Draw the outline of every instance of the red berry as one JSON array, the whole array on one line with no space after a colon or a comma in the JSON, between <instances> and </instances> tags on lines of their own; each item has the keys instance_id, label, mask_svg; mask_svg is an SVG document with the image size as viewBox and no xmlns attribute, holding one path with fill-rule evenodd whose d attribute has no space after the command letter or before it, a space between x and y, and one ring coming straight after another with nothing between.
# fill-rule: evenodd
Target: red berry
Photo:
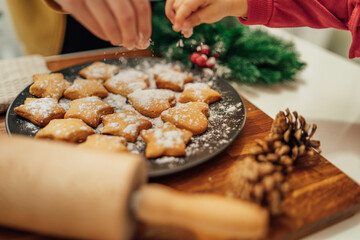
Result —
<instances>
[{"instance_id":1,"label":"red berry","mask_svg":"<svg viewBox=\"0 0 360 240\"><path fill-rule=\"evenodd\" d=\"M217 60L218 59L220 58L220 54L216 52L215 51L214 56Z\"/></svg>"},{"instance_id":2,"label":"red berry","mask_svg":"<svg viewBox=\"0 0 360 240\"><path fill-rule=\"evenodd\" d=\"M206 64L207 58L206 60L203 56L199 56L196 60L196 64L201 67L204 67Z\"/></svg>"},{"instance_id":3,"label":"red berry","mask_svg":"<svg viewBox=\"0 0 360 240\"><path fill-rule=\"evenodd\" d=\"M215 58L214 57L210 57L206 62L206 67L211 68L213 68L215 66L216 62Z\"/></svg>"},{"instance_id":4,"label":"red berry","mask_svg":"<svg viewBox=\"0 0 360 240\"><path fill-rule=\"evenodd\" d=\"M201 56L200 55L200 54L196 52L194 54L193 52L190 58L191 62L195 64L196 63L196 59Z\"/></svg>"},{"instance_id":5,"label":"red berry","mask_svg":"<svg viewBox=\"0 0 360 240\"><path fill-rule=\"evenodd\" d=\"M210 47L207 45L203 45L201 48L200 52L203 54L208 55L210 54Z\"/></svg>"}]
</instances>

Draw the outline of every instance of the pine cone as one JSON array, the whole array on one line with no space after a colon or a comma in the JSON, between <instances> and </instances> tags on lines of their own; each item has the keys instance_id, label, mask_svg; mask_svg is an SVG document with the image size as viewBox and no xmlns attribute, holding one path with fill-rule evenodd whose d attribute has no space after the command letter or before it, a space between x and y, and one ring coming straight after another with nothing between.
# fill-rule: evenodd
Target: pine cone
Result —
<instances>
[{"instance_id":1,"label":"pine cone","mask_svg":"<svg viewBox=\"0 0 360 240\"><path fill-rule=\"evenodd\" d=\"M305 118L300 115L295 111L291 114L289 110L290 109L286 109L286 114L280 110L273 122L269 137L274 136L278 137L280 134L282 137L282 141L289 146L292 150L290 155L295 161L297 157L303 156L307 154L312 155L316 152L320 153L320 142L316 140L310 140L316 131L317 127L317 124L310 125L306 122Z\"/></svg>"},{"instance_id":2,"label":"pine cone","mask_svg":"<svg viewBox=\"0 0 360 240\"><path fill-rule=\"evenodd\" d=\"M267 207L272 215L277 215L282 212L281 201L284 195L289 189L289 185L285 180L284 176L275 165L269 162L257 162L253 156L248 156L244 160L236 162L228 176L232 187L229 188L228 195L257 203Z\"/></svg>"},{"instance_id":3,"label":"pine cone","mask_svg":"<svg viewBox=\"0 0 360 240\"><path fill-rule=\"evenodd\" d=\"M316 152L320 153L320 142L315 140L311 140L317 128L317 124L310 126L302 116L299 116L295 110L292 115L288 109L286 109L286 114L280 110L273 122L269 136L263 140L257 139L256 144L251 150L251 152L255 157L256 160L262 162L271 162L282 167L283 172L289 172L293 170L294 161L300 157L307 155L312 155ZM309 134L310 127L311 129Z\"/></svg>"},{"instance_id":4,"label":"pine cone","mask_svg":"<svg viewBox=\"0 0 360 240\"><path fill-rule=\"evenodd\" d=\"M286 180L285 175L293 170L295 161L300 157L307 155L312 155L316 152L320 153L320 141L311 140L317 128L316 123L311 127L302 116L298 116L297 112L290 113L289 109L286 109L286 113L280 111L274 119L270 133L264 140L259 139L255 140L255 146L250 149L251 155L243 160L236 162L229 175L231 186L228 192L231 196L259 203L267 207L272 215L276 215L282 213L281 202L285 194L289 189L289 184Z\"/></svg>"}]
</instances>

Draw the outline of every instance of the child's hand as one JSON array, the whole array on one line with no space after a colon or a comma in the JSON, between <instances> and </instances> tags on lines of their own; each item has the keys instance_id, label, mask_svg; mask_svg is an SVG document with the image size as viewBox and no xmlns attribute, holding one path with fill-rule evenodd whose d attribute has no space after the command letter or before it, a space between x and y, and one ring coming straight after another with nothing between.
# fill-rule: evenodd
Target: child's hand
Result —
<instances>
[{"instance_id":1,"label":"child's hand","mask_svg":"<svg viewBox=\"0 0 360 240\"><path fill-rule=\"evenodd\" d=\"M196 26L202 23L213 23L218 21L227 16L247 17L247 0L167 0L165 8L166 15L173 24L174 31L182 31L186 33L195 26ZM184 34L185 37L190 37L186 34Z\"/></svg>"},{"instance_id":2,"label":"child's hand","mask_svg":"<svg viewBox=\"0 0 360 240\"><path fill-rule=\"evenodd\" d=\"M55 0L62 8L65 11L71 14L85 27L95 35L101 39L109 41L114 45L122 45L128 48L132 48L136 47L141 48L145 48L149 46L149 39L151 35L151 7L148 0L138 0L134 1L126 0Z\"/></svg>"}]
</instances>

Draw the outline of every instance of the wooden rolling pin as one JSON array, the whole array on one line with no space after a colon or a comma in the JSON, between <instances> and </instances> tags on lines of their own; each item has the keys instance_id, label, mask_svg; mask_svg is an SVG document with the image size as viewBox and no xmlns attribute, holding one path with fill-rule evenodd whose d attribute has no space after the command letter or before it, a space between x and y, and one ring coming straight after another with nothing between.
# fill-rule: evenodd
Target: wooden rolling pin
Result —
<instances>
[{"instance_id":1,"label":"wooden rolling pin","mask_svg":"<svg viewBox=\"0 0 360 240\"><path fill-rule=\"evenodd\" d=\"M208 194L195 195L185 194L157 184L145 184L147 177L145 163L139 156L128 154L115 154L81 149L69 144L46 141L23 137L10 137L0 136L0 225L56 236L87 239L130 239L133 234L137 220L152 224L172 225L203 232L217 236L241 238L260 238L266 235L268 224L268 215L267 211L256 205L250 203Z\"/></svg>"}]
</instances>

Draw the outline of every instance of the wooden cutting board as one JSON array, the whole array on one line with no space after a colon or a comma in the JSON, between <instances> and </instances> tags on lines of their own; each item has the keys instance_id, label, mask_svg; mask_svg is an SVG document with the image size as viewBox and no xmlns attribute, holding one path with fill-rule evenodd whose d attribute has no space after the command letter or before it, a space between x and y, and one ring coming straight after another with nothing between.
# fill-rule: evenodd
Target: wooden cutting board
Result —
<instances>
[{"instance_id":1,"label":"wooden cutting board","mask_svg":"<svg viewBox=\"0 0 360 240\"><path fill-rule=\"evenodd\" d=\"M295 170L288 176L292 189L287 195L284 201L285 211L283 215L272 218L268 239L294 239L312 233L351 216L360 210L360 186L320 155L315 156L300 160ZM197 193L210 193L225 195L230 183L226 179L227 173L234 162L243 158L249 153L249 149L257 138L264 138L268 133L271 127L272 119L244 98L247 111L246 125L234 143L220 155L205 163L189 170L165 177L153 179L150 181L167 185L184 192ZM129 57L139 57L150 56L148 51L133 51L129 53L109 52L105 53L101 52L53 57L48 59L48 66L50 70L54 71L77 64L98 59L111 58L122 56ZM211 239L211 236L204 236L180 229L167 226L150 226L140 224L135 239ZM36 235L31 233L18 231L0 227L0 239L48 239L47 237ZM0 118L0 134L5 134L4 114Z\"/></svg>"}]
</instances>

